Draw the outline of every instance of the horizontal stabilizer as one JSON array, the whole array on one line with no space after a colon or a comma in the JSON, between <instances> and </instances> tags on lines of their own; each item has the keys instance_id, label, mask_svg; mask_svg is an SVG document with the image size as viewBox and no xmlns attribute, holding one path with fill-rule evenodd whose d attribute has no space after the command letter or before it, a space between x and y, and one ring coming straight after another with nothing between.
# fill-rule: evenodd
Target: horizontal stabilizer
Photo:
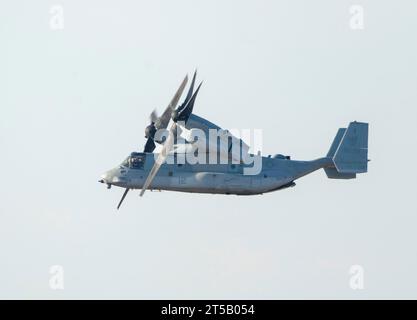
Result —
<instances>
[{"instance_id":1,"label":"horizontal stabilizer","mask_svg":"<svg viewBox=\"0 0 417 320\"><path fill-rule=\"evenodd\" d=\"M324 168L324 170L326 174L329 179L354 179L356 178L356 174L354 173L342 173L338 172L336 168Z\"/></svg>"}]
</instances>

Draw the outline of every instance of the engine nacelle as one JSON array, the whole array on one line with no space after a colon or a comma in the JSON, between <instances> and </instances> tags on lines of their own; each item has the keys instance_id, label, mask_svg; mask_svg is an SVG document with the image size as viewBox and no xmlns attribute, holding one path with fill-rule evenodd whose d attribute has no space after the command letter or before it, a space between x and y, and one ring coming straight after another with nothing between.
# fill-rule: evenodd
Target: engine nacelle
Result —
<instances>
[{"instance_id":1,"label":"engine nacelle","mask_svg":"<svg viewBox=\"0 0 417 320\"><path fill-rule=\"evenodd\" d=\"M219 154L226 159L230 156L232 159L240 162L242 160L243 156L249 153L249 146L240 139L233 136L229 131L225 130L217 130L217 138L209 136L211 135L209 133L208 137L202 130L198 129L193 129L189 130L185 129L181 135L187 142L191 142L195 148L194 150L198 148L200 152L211 153L215 153Z\"/></svg>"}]
</instances>

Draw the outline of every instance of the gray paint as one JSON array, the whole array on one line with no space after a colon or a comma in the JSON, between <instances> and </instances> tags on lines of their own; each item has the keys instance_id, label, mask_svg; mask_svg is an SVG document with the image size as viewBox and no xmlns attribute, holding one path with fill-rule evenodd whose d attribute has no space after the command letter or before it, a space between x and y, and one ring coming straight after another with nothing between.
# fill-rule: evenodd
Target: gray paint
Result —
<instances>
[{"instance_id":1,"label":"gray paint","mask_svg":"<svg viewBox=\"0 0 417 320\"><path fill-rule=\"evenodd\" d=\"M187 163L183 164L163 164L149 187L151 189L199 193L250 195L255 195L282 189L286 186L293 186L292 182L310 173L322 168L326 169L329 177L339 179L353 178L352 174L359 173L366 169L367 155L368 125L364 123L352 122L347 129L340 128L330 148L328 156L310 161L301 161L285 159L278 157L262 157L262 171L256 175L243 175L244 168L250 166L245 164L198 164L192 165ZM109 171L102 176L100 181L109 185L132 189L141 189L155 162L156 155L152 153L132 153L132 156L138 156L143 157L144 163L140 169L122 165ZM347 165L349 172L340 172L337 165L345 169ZM194 118L194 121L199 121L206 124L207 120L200 118Z\"/></svg>"},{"instance_id":2,"label":"gray paint","mask_svg":"<svg viewBox=\"0 0 417 320\"><path fill-rule=\"evenodd\" d=\"M333 166L331 158L322 158L311 161L301 161L285 160L263 157L263 168L260 174L256 175L244 175L241 173L234 173L232 168L233 164L225 165L219 164L193 165L185 164L180 167L176 164L166 164L162 165L160 170L151 185L149 189L202 193L248 195L252 195L259 194L276 190L289 183L303 176L321 168ZM149 165L153 165L154 161L154 154L148 153L146 156L146 164L144 169L127 168L122 166L110 170L101 177L105 183L125 188L136 189L141 189L149 172ZM234 165L238 167L242 167L245 165Z\"/></svg>"}]
</instances>

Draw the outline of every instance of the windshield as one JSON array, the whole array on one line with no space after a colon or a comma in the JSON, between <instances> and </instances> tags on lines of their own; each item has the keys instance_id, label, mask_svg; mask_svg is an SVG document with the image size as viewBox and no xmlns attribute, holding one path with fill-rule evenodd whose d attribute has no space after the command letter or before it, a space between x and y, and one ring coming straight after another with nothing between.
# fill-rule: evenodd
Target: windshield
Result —
<instances>
[{"instance_id":1,"label":"windshield","mask_svg":"<svg viewBox=\"0 0 417 320\"><path fill-rule=\"evenodd\" d=\"M130 156L126 158L121 164L121 166L128 167L129 167L129 162Z\"/></svg>"}]
</instances>

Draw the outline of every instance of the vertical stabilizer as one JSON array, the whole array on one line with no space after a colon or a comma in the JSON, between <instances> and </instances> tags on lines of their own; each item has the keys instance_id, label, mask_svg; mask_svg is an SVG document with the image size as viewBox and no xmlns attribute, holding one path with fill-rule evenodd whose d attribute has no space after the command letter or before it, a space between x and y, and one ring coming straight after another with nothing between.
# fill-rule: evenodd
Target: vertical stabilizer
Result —
<instances>
[{"instance_id":1,"label":"vertical stabilizer","mask_svg":"<svg viewBox=\"0 0 417 320\"><path fill-rule=\"evenodd\" d=\"M350 174L363 173L367 172L368 154L368 123L351 122L344 133L340 143L334 153L333 160L336 170L340 173L346 173ZM340 129L338 133L339 135Z\"/></svg>"}]
</instances>

